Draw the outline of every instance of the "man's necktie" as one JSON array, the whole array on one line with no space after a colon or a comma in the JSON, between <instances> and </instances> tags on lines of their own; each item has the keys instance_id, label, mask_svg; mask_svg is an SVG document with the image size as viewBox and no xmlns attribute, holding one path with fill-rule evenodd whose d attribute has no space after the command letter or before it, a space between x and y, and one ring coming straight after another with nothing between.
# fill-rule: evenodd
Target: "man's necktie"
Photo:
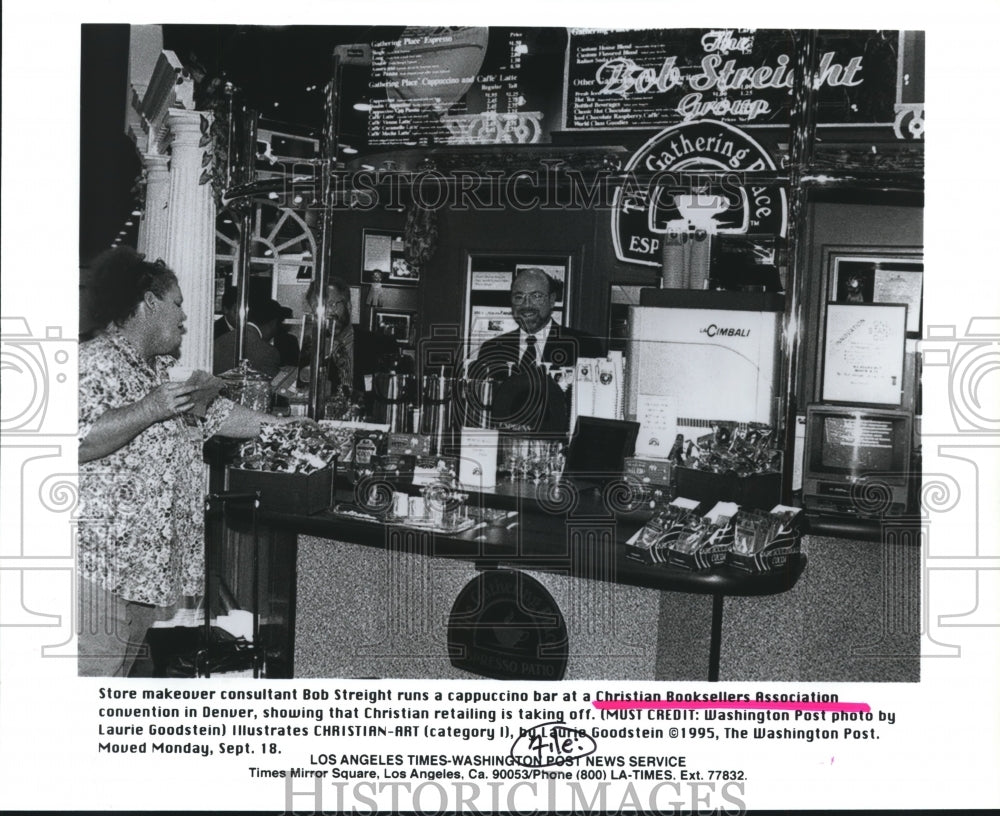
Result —
<instances>
[{"instance_id":1,"label":"man's necktie","mask_svg":"<svg viewBox=\"0 0 1000 816\"><path fill-rule=\"evenodd\" d=\"M537 365L537 355L536 338L533 334L526 337L526 348L519 365L519 368L522 373L527 372Z\"/></svg>"}]
</instances>

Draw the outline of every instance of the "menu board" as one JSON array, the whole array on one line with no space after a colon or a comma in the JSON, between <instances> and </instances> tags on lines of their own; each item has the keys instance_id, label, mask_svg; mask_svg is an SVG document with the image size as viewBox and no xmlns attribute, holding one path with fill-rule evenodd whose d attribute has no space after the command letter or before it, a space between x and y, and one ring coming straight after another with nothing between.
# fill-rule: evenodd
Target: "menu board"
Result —
<instances>
[{"instance_id":1,"label":"menu board","mask_svg":"<svg viewBox=\"0 0 1000 816\"><path fill-rule=\"evenodd\" d=\"M565 130L654 129L701 119L712 119L741 126L788 126L794 69L792 37L790 31L742 29L676 29L638 30L570 29L565 71L564 124ZM894 117L899 31L822 31L818 37L817 60L819 78L817 124L892 124Z\"/></svg>"},{"instance_id":2,"label":"menu board","mask_svg":"<svg viewBox=\"0 0 1000 816\"><path fill-rule=\"evenodd\" d=\"M558 104L561 68L566 36L564 29L473 27L427 27L409 27L372 42L372 66L368 88L371 108L368 118L368 142L369 146L459 144L531 143L547 140L555 116L550 105Z\"/></svg>"}]
</instances>

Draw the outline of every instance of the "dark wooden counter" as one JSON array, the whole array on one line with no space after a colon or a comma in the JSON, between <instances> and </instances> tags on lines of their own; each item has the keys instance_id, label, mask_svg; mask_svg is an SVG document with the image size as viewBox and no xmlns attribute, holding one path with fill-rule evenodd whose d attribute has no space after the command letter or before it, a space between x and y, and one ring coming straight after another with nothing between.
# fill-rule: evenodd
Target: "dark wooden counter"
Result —
<instances>
[{"instance_id":1,"label":"dark wooden counter","mask_svg":"<svg viewBox=\"0 0 1000 816\"><path fill-rule=\"evenodd\" d=\"M531 484L505 484L490 492L469 494L469 508L501 509L517 513L496 523L483 523L461 533L445 533L348 517L328 511L304 516L269 509L267 497L262 495L257 517L259 547L261 600L270 631L265 633L265 644L273 658L269 662L268 676L291 676L294 632L297 537L301 535L328 540L332 548L342 542L435 558L458 559L473 563L479 571L503 568L549 572L664 591L708 595L713 597L708 679L717 681L721 646L723 601L726 597L778 595L793 588L806 567L806 555L795 556L782 570L756 575L726 567L703 573L665 566L643 564L626 557L625 541L647 520L649 514L618 507L610 493L586 485L566 484L558 495ZM244 534L251 532L249 504L234 502L225 515L228 528ZM348 488L338 492L338 499L349 503L354 494Z\"/></svg>"},{"instance_id":2,"label":"dark wooden counter","mask_svg":"<svg viewBox=\"0 0 1000 816\"><path fill-rule=\"evenodd\" d=\"M272 529L377 547L419 547L419 555L474 561L480 570L503 566L549 570L667 591L730 596L758 596L778 594L792 588L807 565L804 554L791 559L786 568L769 573L750 574L728 567L701 573L669 566L643 564L627 557L625 543L646 521L640 516L614 516L605 511L599 495L579 494L579 501L572 512L548 510L527 494L518 496L501 487L497 493L479 496L486 507L517 510L517 516L499 524L484 524L461 533L436 532L416 537L401 535L410 528L397 524L387 525L324 512L306 517L267 510L266 496L262 498L258 521ZM599 543L583 540L580 531L603 533ZM599 571L587 566L596 559L605 568Z\"/></svg>"}]
</instances>

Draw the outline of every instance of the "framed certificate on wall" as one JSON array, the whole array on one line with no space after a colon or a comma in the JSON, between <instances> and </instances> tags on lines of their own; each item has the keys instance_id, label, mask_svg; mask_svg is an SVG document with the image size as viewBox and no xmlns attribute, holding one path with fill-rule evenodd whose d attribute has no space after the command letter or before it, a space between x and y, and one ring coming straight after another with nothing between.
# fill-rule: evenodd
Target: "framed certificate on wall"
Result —
<instances>
[{"instance_id":1,"label":"framed certificate on wall","mask_svg":"<svg viewBox=\"0 0 1000 816\"><path fill-rule=\"evenodd\" d=\"M827 303L822 386L822 401L899 407L903 401L903 381L907 312L907 304L832 303Z\"/></svg>"}]
</instances>

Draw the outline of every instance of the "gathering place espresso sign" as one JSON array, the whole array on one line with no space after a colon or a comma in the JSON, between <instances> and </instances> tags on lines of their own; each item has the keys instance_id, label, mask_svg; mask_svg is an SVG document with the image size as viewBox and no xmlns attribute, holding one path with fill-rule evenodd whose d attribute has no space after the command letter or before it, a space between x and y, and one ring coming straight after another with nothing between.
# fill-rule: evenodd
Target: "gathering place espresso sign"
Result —
<instances>
[{"instance_id":1,"label":"gathering place espresso sign","mask_svg":"<svg viewBox=\"0 0 1000 816\"><path fill-rule=\"evenodd\" d=\"M625 182L615 190L612 206L612 238L617 258L622 261L660 267L662 246L667 234L687 219L678 202L678 193L690 198L692 180L699 180L699 171L707 171L703 178L714 180L691 202L696 214L707 212L701 204L718 202L708 227L712 234L767 234L784 236L787 224L787 203L785 190L781 186L743 183L741 174L774 170L775 165L770 155L757 141L737 127L717 120L701 120L666 128L639 148L625 166ZM721 182L714 175L722 172Z\"/></svg>"}]
</instances>

